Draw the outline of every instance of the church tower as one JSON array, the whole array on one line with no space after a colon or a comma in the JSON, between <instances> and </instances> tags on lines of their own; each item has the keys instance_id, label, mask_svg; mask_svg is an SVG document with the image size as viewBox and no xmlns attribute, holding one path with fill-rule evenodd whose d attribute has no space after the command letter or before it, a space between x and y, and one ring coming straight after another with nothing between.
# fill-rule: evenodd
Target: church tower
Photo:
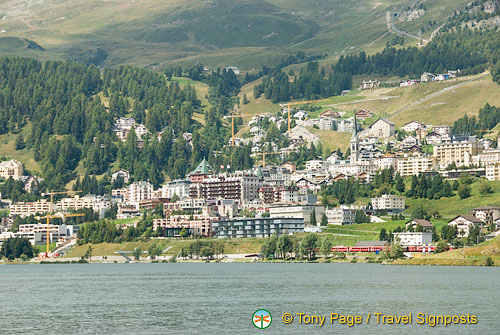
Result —
<instances>
[{"instance_id":1,"label":"church tower","mask_svg":"<svg viewBox=\"0 0 500 335\"><path fill-rule=\"evenodd\" d=\"M354 121L353 126L352 137L350 143L350 163L353 164L357 164L359 160L359 141L357 133L357 128L356 111L354 114Z\"/></svg>"}]
</instances>

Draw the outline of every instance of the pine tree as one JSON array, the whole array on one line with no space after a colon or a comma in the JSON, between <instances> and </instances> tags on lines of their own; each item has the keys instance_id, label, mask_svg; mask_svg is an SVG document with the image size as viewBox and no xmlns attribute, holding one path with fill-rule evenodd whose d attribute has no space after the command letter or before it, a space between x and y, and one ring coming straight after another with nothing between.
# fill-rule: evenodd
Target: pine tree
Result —
<instances>
[{"instance_id":1,"label":"pine tree","mask_svg":"<svg viewBox=\"0 0 500 335\"><path fill-rule=\"evenodd\" d=\"M312 226L316 226L317 225L316 212L314 207L313 209L310 216L310 223Z\"/></svg>"}]
</instances>

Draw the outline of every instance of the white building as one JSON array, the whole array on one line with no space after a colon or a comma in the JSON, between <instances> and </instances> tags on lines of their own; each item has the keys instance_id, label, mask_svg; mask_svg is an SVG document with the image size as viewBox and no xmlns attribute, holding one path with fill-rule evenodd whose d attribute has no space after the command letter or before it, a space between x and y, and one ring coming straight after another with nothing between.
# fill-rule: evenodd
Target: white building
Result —
<instances>
[{"instance_id":1,"label":"white building","mask_svg":"<svg viewBox=\"0 0 500 335\"><path fill-rule=\"evenodd\" d=\"M310 205L306 206L285 206L269 207L270 218L300 218L304 219L305 226L311 225L311 215L314 209L315 212L317 224L319 227L322 216L325 211L324 206L315 206Z\"/></svg>"},{"instance_id":2,"label":"white building","mask_svg":"<svg viewBox=\"0 0 500 335\"><path fill-rule=\"evenodd\" d=\"M309 171L326 171L327 164L326 161L320 160L311 160L306 162L306 170Z\"/></svg>"},{"instance_id":3,"label":"white building","mask_svg":"<svg viewBox=\"0 0 500 335\"><path fill-rule=\"evenodd\" d=\"M432 131L440 135L449 135L451 132L452 127L448 125L440 125L438 126L434 126L432 127Z\"/></svg>"},{"instance_id":4,"label":"white building","mask_svg":"<svg viewBox=\"0 0 500 335\"><path fill-rule=\"evenodd\" d=\"M478 154L481 150L479 142L476 140L472 140L470 141L458 142L435 144L433 147L433 156L437 159L437 163L442 167L446 167L450 164L455 163L458 167L463 166L468 166L472 163L471 161L471 157Z\"/></svg>"},{"instance_id":5,"label":"white building","mask_svg":"<svg viewBox=\"0 0 500 335\"><path fill-rule=\"evenodd\" d=\"M325 213L328 219L328 224L338 225L342 225L353 224L354 222L356 211L364 209L362 208L357 208L353 206L347 207L349 206L341 206L333 209L325 210Z\"/></svg>"},{"instance_id":6,"label":"white building","mask_svg":"<svg viewBox=\"0 0 500 335\"><path fill-rule=\"evenodd\" d=\"M169 182L162 186L161 193L161 197L163 198L167 198L171 199L174 195L174 194L178 196L180 200L181 199L189 198L189 194L191 183L189 180L176 180Z\"/></svg>"},{"instance_id":7,"label":"white building","mask_svg":"<svg viewBox=\"0 0 500 335\"><path fill-rule=\"evenodd\" d=\"M407 132L412 132L417 130L418 129L424 129L426 128L425 124L422 123L417 121L412 121L408 123L402 128Z\"/></svg>"},{"instance_id":8,"label":"white building","mask_svg":"<svg viewBox=\"0 0 500 335\"><path fill-rule=\"evenodd\" d=\"M402 212L405 208L405 201L403 197L392 195L385 194L380 197L370 199L374 210L386 210L389 212Z\"/></svg>"},{"instance_id":9,"label":"white building","mask_svg":"<svg viewBox=\"0 0 500 335\"><path fill-rule=\"evenodd\" d=\"M47 224L26 224L24 225L19 225L19 229L17 233L15 233L15 237L27 238L32 245L36 245L45 244L47 240ZM68 225L54 225L50 224L48 228L49 238L49 243L56 242L61 239L68 239L76 235L77 229L78 231L78 226Z\"/></svg>"},{"instance_id":10,"label":"white building","mask_svg":"<svg viewBox=\"0 0 500 335\"><path fill-rule=\"evenodd\" d=\"M130 204L136 204L138 205L141 200L152 199L153 191L153 187L149 182L143 181L138 181L140 182L135 182L129 185L128 190L128 199L127 199Z\"/></svg>"},{"instance_id":11,"label":"white building","mask_svg":"<svg viewBox=\"0 0 500 335\"><path fill-rule=\"evenodd\" d=\"M85 208L92 208L93 211L99 213L100 218L104 217L105 212L111 208L111 202L103 197L102 196L88 195L81 197L77 196L70 198L64 198L59 201L56 206L58 210L62 211L75 210L79 210Z\"/></svg>"},{"instance_id":12,"label":"white building","mask_svg":"<svg viewBox=\"0 0 500 335\"><path fill-rule=\"evenodd\" d=\"M435 169L437 165L437 161L435 157L419 156L413 157L405 157L397 159L397 166L396 170L402 176L408 176L417 175L423 172L431 171Z\"/></svg>"},{"instance_id":13,"label":"white building","mask_svg":"<svg viewBox=\"0 0 500 335\"><path fill-rule=\"evenodd\" d=\"M11 215L18 215L22 217L39 214L50 213L56 211L56 206L45 199L35 202L28 202L24 203L22 202L10 205L9 209Z\"/></svg>"},{"instance_id":14,"label":"white building","mask_svg":"<svg viewBox=\"0 0 500 335\"><path fill-rule=\"evenodd\" d=\"M491 181L500 180L500 163L496 163L494 164L487 165L485 168L486 170L486 179L490 180Z\"/></svg>"},{"instance_id":15,"label":"white building","mask_svg":"<svg viewBox=\"0 0 500 335\"><path fill-rule=\"evenodd\" d=\"M432 232L400 232L398 233L394 233L394 241L399 241L400 245L404 247L411 246L417 246L428 245L432 243Z\"/></svg>"},{"instance_id":16,"label":"white building","mask_svg":"<svg viewBox=\"0 0 500 335\"><path fill-rule=\"evenodd\" d=\"M129 182L130 177L130 173L128 171L121 169L120 169L112 173L111 180L114 181L120 176L125 184Z\"/></svg>"},{"instance_id":17,"label":"white building","mask_svg":"<svg viewBox=\"0 0 500 335\"><path fill-rule=\"evenodd\" d=\"M485 223L479 219L472 215L459 215L448 222L448 226L456 226L458 231L459 236L464 237L468 237L470 233L470 231L474 226L478 225L482 227Z\"/></svg>"},{"instance_id":18,"label":"white building","mask_svg":"<svg viewBox=\"0 0 500 335\"><path fill-rule=\"evenodd\" d=\"M8 179L11 178L14 180L19 180L20 178L23 174L23 167L22 163L16 160L11 160L7 161L4 161L0 163L0 178L4 179Z\"/></svg>"}]
</instances>

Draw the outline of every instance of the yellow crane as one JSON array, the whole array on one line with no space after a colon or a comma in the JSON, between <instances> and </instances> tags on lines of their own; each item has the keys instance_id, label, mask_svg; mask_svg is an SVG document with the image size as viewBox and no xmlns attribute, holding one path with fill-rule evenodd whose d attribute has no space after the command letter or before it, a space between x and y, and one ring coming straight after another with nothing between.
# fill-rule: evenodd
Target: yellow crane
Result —
<instances>
[{"instance_id":1,"label":"yellow crane","mask_svg":"<svg viewBox=\"0 0 500 335\"><path fill-rule=\"evenodd\" d=\"M57 216L52 215L48 215L43 217L37 217L37 220L45 219L46 217L47 221L47 242L46 257L48 257L49 251L49 237L50 233L49 232L49 228L50 218L70 217L71 216L84 216L84 214L69 214L65 215L61 214ZM67 191L50 191L52 192L47 192L40 194L43 196L50 196L50 203L53 204L53 196L56 195L63 194L67 194L71 192ZM79 193L82 191L70 191L73 193Z\"/></svg>"},{"instance_id":2,"label":"yellow crane","mask_svg":"<svg viewBox=\"0 0 500 335\"><path fill-rule=\"evenodd\" d=\"M81 191L53 191L49 192L41 193L42 196L49 196L50 194L50 203L53 203L53 196L56 195L62 194L75 193L80 193Z\"/></svg>"},{"instance_id":3,"label":"yellow crane","mask_svg":"<svg viewBox=\"0 0 500 335\"><path fill-rule=\"evenodd\" d=\"M291 111L290 106L297 105L301 105L311 103L319 102L327 100L328 99L321 99L319 100L300 101L287 103L288 115L288 133L290 133L291 127Z\"/></svg>"},{"instance_id":4,"label":"yellow crane","mask_svg":"<svg viewBox=\"0 0 500 335\"><path fill-rule=\"evenodd\" d=\"M233 146L235 145L235 141L234 139L235 135L234 120L235 117L255 116L260 116L257 114L239 114L235 115L235 113L238 113L238 109L237 105L235 105L234 110L231 114L232 135L232 140L231 145Z\"/></svg>"},{"instance_id":5,"label":"yellow crane","mask_svg":"<svg viewBox=\"0 0 500 335\"><path fill-rule=\"evenodd\" d=\"M266 161L265 159L266 155L281 154L286 153L288 156L289 152L294 150L287 150L285 151L267 152L260 152L255 154L259 155L263 155L262 156L263 167L266 167Z\"/></svg>"},{"instance_id":6,"label":"yellow crane","mask_svg":"<svg viewBox=\"0 0 500 335\"><path fill-rule=\"evenodd\" d=\"M53 218L79 217L84 216L86 215L81 213L69 214L65 214L60 213L52 215L48 215L41 217L37 216L35 220L41 221L42 219L46 219L47 226L46 235L47 233L46 240L46 257L48 257L50 250L49 246L50 244L50 219Z\"/></svg>"}]
</instances>

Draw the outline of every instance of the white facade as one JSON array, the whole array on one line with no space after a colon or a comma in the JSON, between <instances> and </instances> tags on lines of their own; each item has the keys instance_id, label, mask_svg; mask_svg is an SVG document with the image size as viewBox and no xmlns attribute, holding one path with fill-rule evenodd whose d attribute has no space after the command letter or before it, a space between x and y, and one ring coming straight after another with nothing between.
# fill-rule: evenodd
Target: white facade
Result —
<instances>
[{"instance_id":1,"label":"white facade","mask_svg":"<svg viewBox=\"0 0 500 335\"><path fill-rule=\"evenodd\" d=\"M496 164L487 165L485 169L486 169L486 179L488 179L490 181L500 180L500 163L496 163Z\"/></svg>"},{"instance_id":2,"label":"white facade","mask_svg":"<svg viewBox=\"0 0 500 335\"><path fill-rule=\"evenodd\" d=\"M404 247L409 246L418 246L427 245L432 243L432 232L401 232L397 233L394 233L394 237L395 241L399 241L400 245Z\"/></svg>"},{"instance_id":3,"label":"white facade","mask_svg":"<svg viewBox=\"0 0 500 335\"><path fill-rule=\"evenodd\" d=\"M412 132L417 130L418 129L425 129L425 124L416 121L412 121L408 123L402 128L407 132Z\"/></svg>"},{"instance_id":4,"label":"white facade","mask_svg":"<svg viewBox=\"0 0 500 335\"><path fill-rule=\"evenodd\" d=\"M164 198L171 198L176 194L179 198L180 199L184 199L189 197L189 194L191 182L187 180L175 180L170 182L169 182L162 186L161 193L161 197Z\"/></svg>"},{"instance_id":5,"label":"white facade","mask_svg":"<svg viewBox=\"0 0 500 335\"><path fill-rule=\"evenodd\" d=\"M311 170L324 171L326 170L326 165L327 167L326 161L320 160L312 160L306 162L306 170L311 171Z\"/></svg>"},{"instance_id":6,"label":"white facade","mask_svg":"<svg viewBox=\"0 0 500 335\"><path fill-rule=\"evenodd\" d=\"M345 225L354 223L355 215L357 210L364 210L361 208L356 208L352 206L350 207L344 206L340 206L342 207L337 207L333 209L325 210L325 213L328 219L328 224L339 225Z\"/></svg>"},{"instance_id":7,"label":"white facade","mask_svg":"<svg viewBox=\"0 0 500 335\"><path fill-rule=\"evenodd\" d=\"M456 217L450 221L448 222L448 226L456 226L458 231L459 236L464 237L468 237L470 233L470 230L476 225L483 226L484 222L477 218L471 215L462 215Z\"/></svg>"},{"instance_id":8,"label":"white facade","mask_svg":"<svg viewBox=\"0 0 500 335\"><path fill-rule=\"evenodd\" d=\"M417 175L423 172L432 171L436 166L436 157L428 157L422 156L424 157L410 157L398 158L397 163L397 172L402 176L406 176Z\"/></svg>"},{"instance_id":9,"label":"white facade","mask_svg":"<svg viewBox=\"0 0 500 335\"><path fill-rule=\"evenodd\" d=\"M22 203L11 204L9 208L11 215L18 215L24 217L37 214L38 213L40 214L53 212L57 209L55 205L45 200L40 200L42 201Z\"/></svg>"},{"instance_id":10,"label":"white facade","mask_svg":"<svg viewBox=\"0 0 500 335\"><path fill-rule=\"evenodd\" d=\"M270 218L303 218L306 225L311 225L310 218L313 210L315 210L317 224L319 227L322 216L325 211L324 206L284 206L280 207L269 207Z\"/></svg>"},{"instance_id":11,"label":"white facade","mask_svg":"<svg viewBox=\"0 0 500 335\"><path fill-rule=\"evenodd\" d=\"M370 199L374 210L386 210L395 212L399 211L403 211L405 208L405 201L403 197L392 195L385 194L380 197Z\"/></svg>"},{"instance_id":12,"label":"white facade","mask_svg":"<svg viewBox=\"0 0 500 335\"><path fill-rule=\"evenodd\" d=\"M140 182L135 182L128 186L128 202L132 204L136 204L138 205L141 200L151 199L153 194L153 186L148 182L142 181L138 181Z\"/></svg>"},{"instance_id":13,"label":"white facade","mask_svg":"<svg viewBox=\"0 0 500 335\"><path fill-rule=\"evenodd\" d=\"M20 178L23 174L23 168L22 163L16 160L10 160L8 161L4 161L0 163L0 178L7 179L11 178L14 180L19 180Z\"/></svg>"}]
</instances>

